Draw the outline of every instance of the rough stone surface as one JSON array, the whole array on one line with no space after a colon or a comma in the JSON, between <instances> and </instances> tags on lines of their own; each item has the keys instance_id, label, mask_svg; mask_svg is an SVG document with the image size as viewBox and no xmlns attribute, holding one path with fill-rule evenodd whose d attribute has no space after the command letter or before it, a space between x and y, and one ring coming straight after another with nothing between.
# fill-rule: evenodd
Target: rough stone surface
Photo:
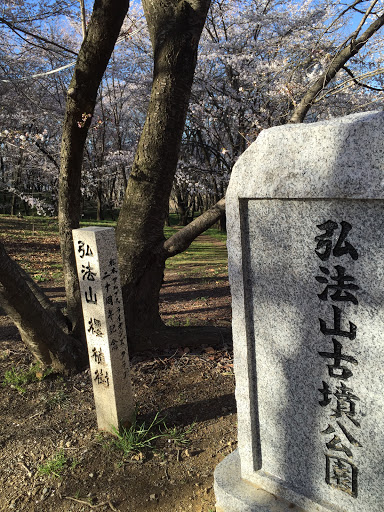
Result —
<instances>
[{"instance_id":1,"label":"rough stone surface","mask_svg":"<svg viewBox=\"0 0 384 512\"><path fill-rule=\"evenodd\" d=\"M98 425L98 429L112 432L122 425L127 425L132 421L134 413L133 397L129 369L129 358L121 288L117 260L115 237L113 228L90 227L73 230L73 236L82 302L84 320L85 326Z\"/></svg>"},{"instance_id":2,"label":"rough stone surface","mask_svg":"<svg viewBox=\"0 0 384 512\"><path fill-rule=\"evenodd\" d=\"M214 490L217 502L224 505L223 509L219 504L216 508L216 512L300 512L304 512L304 510L285 500L271 494L262 489L262 488L252 484L241 478L240 469L240 458L237 450L235 450L218 465L215 471L215 475Z\"/></svg>"},{"instance_id":3,"label":"rough stone surface","mask_svg":"<svg viewBox=\"0 0 384 512\"><path fill-rule=\"evenodd\" d=\"M279 127L266 130L244 154L235 166L226 198L230 281L233 304L233 325L239 446L242 478L310 512L378 512L383 510L384 465L380 454L384 448L384 422L382 369L384 365L384 343L381 338L384 330L384 241L384 139L382 135L384 113L375 112L355 115L320 123Z\"/></svg>"}]
</instances>

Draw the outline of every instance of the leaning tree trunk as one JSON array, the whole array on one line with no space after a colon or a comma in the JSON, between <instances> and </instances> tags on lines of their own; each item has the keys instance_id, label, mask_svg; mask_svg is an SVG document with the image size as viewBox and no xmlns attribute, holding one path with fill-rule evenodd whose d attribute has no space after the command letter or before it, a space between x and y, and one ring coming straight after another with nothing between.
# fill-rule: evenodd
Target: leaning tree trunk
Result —
<instances>
[{"instance_id":1,"label":"leaning tree trunk","mask_svg":"<svg viewBox=\"0 0 384 512\"><path fill-rule=\"evenodd\" d=\"M37 285L5 251L4 246L0 242L0 303L7 314L18 328L23 340L37 360L45 366L50 366L59 371L79 370L85 367L87 359L85 349L76 339L69 335L66 323L63 315L49 300Z\"/></svg>"},{"instance_id":2,"label":"leaning tree trunk","mask_svg":"<svg viewBox=\"0 0 384 512\"><path fill-rule=\"evenodd\" d=\"M168 203L178 159L196 63L198 44L211 0L166 0L162 2L142 0L150 34L154 55L154 68L152 90L146 120L135 157L117 227L117 240L125 310L131 346L134 342L133 337L136 331L158 328L162 324L158 309L159 292L162 282L166 252L163 247L164 239L163 229L168 212Z\"/></svg>"},{"instance_id":3,"label":"leaning tree trunk","mask_svg":"<svg viewBox=\"0 0 384 512\"><path fill-rule=\"evenodd\" d=\"M72 229L79 228L81 197L80 189L84 147L96 101L97 92L117 39L129 6L129 0L96 0L85 38L79 52L72 80L67 92L67 100L62 139L59 192L59 209L58 213L61 247L67 304L67 315L72 325L73 333L80 337L83 327L80 296L72 239Z\"/></svg>"}]
</instances>

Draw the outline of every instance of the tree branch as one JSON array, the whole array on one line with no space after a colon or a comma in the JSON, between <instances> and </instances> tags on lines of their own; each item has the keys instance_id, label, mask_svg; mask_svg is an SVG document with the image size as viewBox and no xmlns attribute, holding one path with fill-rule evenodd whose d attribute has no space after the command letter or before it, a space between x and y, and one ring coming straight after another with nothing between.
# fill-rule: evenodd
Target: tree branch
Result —
<instances>
[{"instance_id":1,"label":"tree branch","mask_svg":"<svg viewBox=\"0 0 384 512\"><path fill-rule=\"evenodd\" d=\"M384 89L382 88L377 88L364 83L359 81L354 75L352 71L346 66L343 66L343 68L352 79L355 84L361 87L367 88L367 89L379 92L382 92Z\"/></svg>"},{"instance_id":2,"label":"tree branch","mask_svg":"<svg viewBox=\"0 0 384 512\"><path fill-rule=\"evenodd\" d=\"M49 44L74 55L77 56L77 53L72 50L65 47L59 44L40 35L31 32L8 21L4 18L0 17L0 23L4 24L10 28L14 33L20 37L18 32L22 32L23 34L28 35L42 42Z\"/></svg>"},{"instance_id":3,"label":"tree branch","mask_svg":"<svg viewBox=\"0 0 384 512\"><path fill-rule=\"evenodd\" d=\"M51 155L43 145L38 142L40 141L36 141L35 144L38 148L47 158L55 167L55 168L59 170L59 165L55 158Z\"/></svg>"},{"instance_id":4,"label":"tree branch","mask_svg":"<svg viewBox=\"0 0 384 512\"><path fill-rule=\"evenodd\" d=\"M360 50L367 42L384 24L384 15L382 15L370 25L364 33L357 39L344 48L337 54L333 58L331 63L328 68L314 83L309 89L295 109L290 119L289 123L302 123L305 117L319 93L328 85L335 76L339 70L343 68L350 58L357 54Z\"/></svg>"},{"instance_id":5,"label":"tree branch","mask_svg":"<svg viewBox=\"0 0 384 512\"><path fill-rule=\"evenodd\" d=\"M189 224L173 235L165 241L163 247L166 252L166 258L172 257L187 249L194 239L218 221L225 213L225 198L222 198L220 201Z\"/></svg>"}]
</instances>

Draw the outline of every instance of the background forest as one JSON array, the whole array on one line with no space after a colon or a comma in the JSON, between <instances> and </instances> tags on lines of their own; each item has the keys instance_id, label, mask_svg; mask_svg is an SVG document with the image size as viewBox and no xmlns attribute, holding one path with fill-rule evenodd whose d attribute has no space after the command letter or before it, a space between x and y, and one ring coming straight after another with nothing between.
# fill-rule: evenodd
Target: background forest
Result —
<instances>
[{"instance_id":1,"label":"background forest","mask_svg":"<svg viewBox=\"0 0 384 512\"><path fill-rule=\"evenodd\" d=\"M232 166L240 155L263 129L288 122L308 89L324 72L362 20L367 26L378 17L382 2L354 2L350 5L337 1L296 2L281 0L213 0L200 41L198 61L170 204L179 214L181 223L186 224L196 211L204 211L224 196ZM77 54L83 38L80 3L60 0L56 2L2 2L0 24L2 43L0 61L0 161L1 213L28 214L33 211L45 215L57 215L58 185L61 135L67 92ZM82 178L82 212L86 217L115 218L122 203L137 144L145 119L152 81L152 50L145 18L140 5L134 3L130 8L100 87L85 149ZM317 96L305 121L310 122L360 111L382 109L383 55L382 33L378 31L364 48L337 72L335 79ZM79 131L87 119L86 111L83 119L79 119ZM364 16L371 3L375 5L365 20Z\"/></svg>"}]
</instances>

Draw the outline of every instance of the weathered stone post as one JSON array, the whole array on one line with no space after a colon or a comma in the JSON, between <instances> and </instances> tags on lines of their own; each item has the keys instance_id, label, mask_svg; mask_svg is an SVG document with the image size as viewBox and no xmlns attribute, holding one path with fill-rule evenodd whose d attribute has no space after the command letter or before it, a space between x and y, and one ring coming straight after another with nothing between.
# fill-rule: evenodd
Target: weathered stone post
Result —
<instances>
[{"instance_id":1,"label":"weathered stone post","mask_svg":"<svg viewBox=\"0 0 384 512\"><path fill-rule=\"evenodd\" d=\"M73 237L80 288L85 326L98 425L98 429L112 432L122 426L126 426L132 422L134 414L134 406L129 367L129 361L122 295L118 267L114 228L92 227L73 230Z\"/></svg>"},{"instance_id":2,"label":"weathered stone post","mask_svg":"<svg viewBox=\"0 0 384 512\"><path fill-rule=\"evenodd\" d=\"M233 306L233 328L239 448L219 465L215 473L215 488L218 510L226 512L382 512L384 508L384 378L384 112L369 112L318 123L278 127L265 130L235 165L226 197L230 280Z\"/></svg>"}]
</instances>

